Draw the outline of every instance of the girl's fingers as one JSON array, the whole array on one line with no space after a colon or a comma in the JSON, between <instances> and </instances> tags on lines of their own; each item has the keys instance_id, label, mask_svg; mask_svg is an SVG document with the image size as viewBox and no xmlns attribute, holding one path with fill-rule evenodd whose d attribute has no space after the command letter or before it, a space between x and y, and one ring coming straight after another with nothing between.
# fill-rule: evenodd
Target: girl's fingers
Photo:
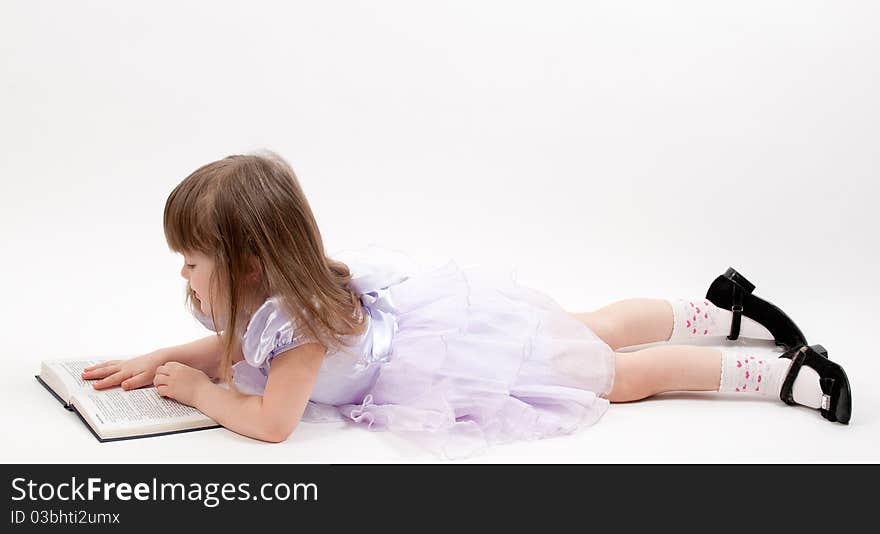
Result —
<instances>
[{"instance_id":1,"label":"girl's fingers","mask_svg":"<svg viewBox=\"0 0 880 534\"><path fill-rule=\"evenodd\" d=\"M96 389L101 389L114 386L119 384L127 377L120 371L117 372L93 383L93 387Z\"/></svg>"},{"instance_id":2,"label":"girl's fingers","mask_svg":"<svg viewBox=\"0 0 880 534\"><path fill-rule=\"evenodd\" d=\"M148 385L152 383L149 377L149 375L145 372L142 371L123 381L121 385L124 390L134 389Z\"/></svg>"},{"instance_id":3,"label":"girl's fingers","mask_svg":"<svg viewBox=\"0 0 880 534\"><path fill-rule=\"evenodd\" d=\"M97 379L104 378L120 370L118 366L114 364L92 370L84 370L82 376L86 379Z\"/></svg>"}]
</instances>

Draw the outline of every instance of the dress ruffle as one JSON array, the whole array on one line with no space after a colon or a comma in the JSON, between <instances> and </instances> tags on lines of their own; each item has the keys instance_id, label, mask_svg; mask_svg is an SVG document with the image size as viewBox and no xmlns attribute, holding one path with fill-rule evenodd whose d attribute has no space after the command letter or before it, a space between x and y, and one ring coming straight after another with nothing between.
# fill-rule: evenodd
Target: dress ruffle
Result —
<instances>
[{"instance_id":1,"label":"dress ruffle","mask_svg":"<svg viewBox=\"0 0 880 534\"><path fill-rule=\"evenodd\" d=\"M332 406L309 402L303 421L327 421L342 418L363 424L372 430L389 430L448 458L473 456L492 445L518 440L531 440L566 434L596 422L610 406L606 397L613 385L615 357L613 350L584 325L545 294L517 283L514 278L481 269L463 269L454 261L419 273L388 288L398 328L391 343L391 356L381 364L374 383L361 403Z\"/></svg>"}]
</instances>

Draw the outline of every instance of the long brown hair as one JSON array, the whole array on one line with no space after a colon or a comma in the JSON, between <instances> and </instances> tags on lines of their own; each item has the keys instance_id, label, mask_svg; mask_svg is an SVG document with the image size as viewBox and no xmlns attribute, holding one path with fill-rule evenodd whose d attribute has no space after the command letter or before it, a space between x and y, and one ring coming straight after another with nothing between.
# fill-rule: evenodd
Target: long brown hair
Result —
<instances>
[{"instance_id":1,"label":"long brown hair","mask_svg":"<svg viewBox=\"0 0 880 534\"><path fill-rule=\"evenodd\" d=\"M170 250L180 253L196 251L214 259L214 270L210 280L210 295L224 295L226 328L219 332L225 347L219 374L224 381L229 381L233 352L239 345L246 326L247 306L259 301L261 295L276 296L302 334L327 348L339 349L346 345L344 335L361 335L367 326L358 296L346 287L352 276L347 265L326 256L317 223L297 178L289 164L273 151L264 150L254 154L230 156L200 167L184 179L169 195L164 212L164 231ZM187 285L185 305L192 314L198 309L192 289ZM254 259L258 260L260 271L256 284L250 284ZM212 305L212 320L218 324Z\"/></svg>"}]
</instances>

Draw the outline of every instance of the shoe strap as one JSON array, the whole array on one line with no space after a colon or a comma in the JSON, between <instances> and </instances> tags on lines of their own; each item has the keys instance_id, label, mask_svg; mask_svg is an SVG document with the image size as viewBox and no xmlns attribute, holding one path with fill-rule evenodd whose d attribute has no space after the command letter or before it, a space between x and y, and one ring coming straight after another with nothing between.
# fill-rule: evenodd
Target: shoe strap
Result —
<instances>
[{"instance_id":1,"label":"shoe strap","mask_svg":"<svg viewBox=\"0 0 880 534\"><path fill-rule=\"evenodd\" d=\"M801 367L806 359L807 353L809 347L805 345L793 348L779 357L782 358L790 358L792 361L787 374L780 391L780 399L788 405L796 405L793 396L793 385Z\"/></svg>"},{"instance_id":2,"label":"shoe strap","mask_svg":"<svg viewBox=\"0 0 880 534\"><path fill-rule=\"evenodd\" d=\"M728 337L729 340L734 340L738 339L740 331L743 308L744 292L736 283L732 287L732 307L731 305L732 318L730 334Z\"/></svg>"}]
</instances>

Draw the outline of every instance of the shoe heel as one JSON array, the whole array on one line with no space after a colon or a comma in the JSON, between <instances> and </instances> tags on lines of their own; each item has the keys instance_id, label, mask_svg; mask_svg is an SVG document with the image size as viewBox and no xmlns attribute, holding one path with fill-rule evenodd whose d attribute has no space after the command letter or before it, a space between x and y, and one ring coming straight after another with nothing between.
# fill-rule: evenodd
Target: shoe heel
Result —
<instances>
[{"instance_id":1,"label":"shoe heel","mask_svg":"<svg viewBox=\"0 0 880 534\"><path fill-rule=\"evenodd\" d=\"M740 273L733 268L729 267L722 276L728 279L742 288L745 292L749 294L753 292L756 286L750 282Z\"/></svg>"},{"instance_id":2,"label":"shoe heel","mask_svg":"<svg viewBox=\"0 0 880 534\"><path fill-rule=\"evenodd\" d=\"M820 380L820 386L823 392L822 405L820 410L822 414L827 420L844 424L849 424L851 416L851 392L848 379L842 368L835 364L831 364L835 366L827 370L834 372L835 377L822 377Z\"/></svg>"},{"instance_id":3,"label":"shoe heel","mask_svg":"<svg viewBox=\"0 0 880 534\"><path fill-rule=\"evenodd\" d=\"M820 412L822 416L830 421L837 421L834 415L831 411L835 381L833 378L826 377L824 378L820 378L820 387L823 393L821 400Z\"/></svg>"}]
</instances>

